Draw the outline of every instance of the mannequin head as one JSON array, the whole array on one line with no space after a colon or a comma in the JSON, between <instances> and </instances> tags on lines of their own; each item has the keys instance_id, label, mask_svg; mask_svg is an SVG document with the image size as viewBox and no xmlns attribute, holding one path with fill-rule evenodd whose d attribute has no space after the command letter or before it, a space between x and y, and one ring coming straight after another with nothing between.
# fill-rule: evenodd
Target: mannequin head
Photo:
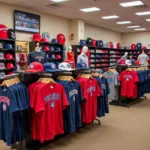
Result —
<instances>
[{"instance_id":1,"label":"mannequin head","mask_svg":"<svg viewBox=\"0 0 150 150\"><path fill-rule=\"evenodd\" d=\"M72 46L69 46L68 51L71 52L72 52Z\"/></svg>"},{"instance_id":2,"label":"mannequin head","mask_svg":"<svg viewBox=\"0 0 150 150\"><path fill-rule=\"evenodd\" d=\"M87 53L88 49L87 45L86 47L85 45L82 50L82 53L85 54Z\"/></svg>"},{"instance_id":3,"label":"mannequin head","mask_svg":"<svg viewBox=\"0 0 150 150\"><path fill-rule=\"evenodd\" d=\"M36 44L35 51L40 52L40 43L38 41Z\"/></svg>"},{"instance_id":4,"label":"mannequin head","mask_svg":"<svg viewBox=\"0 0 150 150\"><path fill-rule=\"evenodd\" d=\"M39 47L40 45L38 41L36 44L36 47Z\"/></svg>"}]
</instances>

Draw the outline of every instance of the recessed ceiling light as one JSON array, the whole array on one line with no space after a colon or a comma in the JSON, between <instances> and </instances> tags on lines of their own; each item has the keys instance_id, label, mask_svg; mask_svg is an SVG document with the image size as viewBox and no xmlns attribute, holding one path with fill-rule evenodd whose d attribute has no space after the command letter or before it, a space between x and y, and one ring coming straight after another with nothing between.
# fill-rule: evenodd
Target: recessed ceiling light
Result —
<instances>
[{"instance_id":1,"label":"recessed ceiling light","mask_svg":"<svg viewBox=\"0 0 150 150\"><path fill-rule=\"evenodd\" d=\"M150 15L150 11L147 11L143 12L138 12L134 14L141 16L144 15Z\"/></svg>"},{"instance_id":2,"label":"recessed ceiling light","mask_svg":"<svg viewBox=\"0 0 150 150\"><path fill-rule=\"evenodd\" d=\"M67 0L50 0L57 3L62 2L69 1Z\"/></svg>"},{"instance_id":3,"label":"recessed ceiling light","mask_svg":"<svg viewBox=\"0 0 150 150\"><path fill-rule=\"evenodd\" d=\"M118 24L130 24L132 22L128 21L123 21L119 22L115 22Z\"/></svg>"},{"instance_id":4,"label":"recessed ceiling light","mask_svg":"<svg viewBox=\"0 0 150 150\"><path fill-rule=\"evenodd\" d=\"M139 29L135 29L133 30L140 31L147 30L144 28L137 28Z\"/></svg>"},{"instance_id":5,"label":"recessed ceiling light","mask_svg":"<svg viewBox=\"0 0 150 150\"><path fill-rule=\"evenodd\" d=\"M150 19L147 19L145 20L149 22L150 20Z\"/></svg>"},{"instance_id":6,"label":"recessed ceiling light","mask_svg":"<svg viewBox=\"0 0 150 150\"><path fill-rule=\"evenodd\" d=\"M114 19L119 18L119 16L113 15L111 16L104 16L101 18L106 19Z\"/></svg>"},{"instance_id":7,"label":"recessed ceiling light","mask_svg":"<svg viewBox=\"0 0 150 150\"><path fill-rule=\"evenodd\" d=\"M90 7L92 8L88 8L80 9L80 11L87 12L91 12L98 11L102 10L96 7Z\"/></svg>"},{"instance_id":8,"label":"recessed ceiling light","mask_svg":"<svg viewBox=\"0 0 150 150\"><path fill-rule=\"evenodd\" d=\"M143 5L145 4L141 1L134 1L130 2L121 3L119 4L123 7L130 7Z\"/></svg>"},{"instance_id":9,"label":"recessed ceiling light","mask_svg":"<svg viewBox=\"0 0 150 150\"><path fill-rule=\"evenodd\" d=\"M126 28L139 28L141 26L129 26Z\"/></svg>"}]
</instances>

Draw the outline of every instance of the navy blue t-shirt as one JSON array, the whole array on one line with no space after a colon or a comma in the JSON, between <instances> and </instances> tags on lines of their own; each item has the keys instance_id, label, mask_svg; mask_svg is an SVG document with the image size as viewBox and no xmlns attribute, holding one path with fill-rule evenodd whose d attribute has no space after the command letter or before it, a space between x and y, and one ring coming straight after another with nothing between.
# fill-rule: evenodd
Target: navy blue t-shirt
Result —
<instances>
[{"instance_id":1,"label":"navy blue t-shirt","mask_svg":"<svg viewBox=\"0 0 150 150\"><path fill-rule=\"evenodd\" d=\"M17 102L16 97L13 91L10 89L6 87L1 87L0 90L0 139L5 141L7 144L8 145L10 146L11 144L12 135L12 131L14 126L13 118L14 118L16 112L20 110L19 109Z\"/></svg>"},{"instance_id":2,"label":"navy blue t-shirt","mask_svg":"<svg viewBox=\"0 0 150 150\"><path fill-rule=\"evenodd\" d=\"M65 132L70 132L68 133L74 132L79 128L82 126L81 115L81 109L80 107L83 99L81 91L80 85L79 83L75 81L76 82L66 81L60 81L59 83L63 85L66 93L69 105L69 107L65 110L64 111L64 128Z\"/></svg>"}]
</instances>

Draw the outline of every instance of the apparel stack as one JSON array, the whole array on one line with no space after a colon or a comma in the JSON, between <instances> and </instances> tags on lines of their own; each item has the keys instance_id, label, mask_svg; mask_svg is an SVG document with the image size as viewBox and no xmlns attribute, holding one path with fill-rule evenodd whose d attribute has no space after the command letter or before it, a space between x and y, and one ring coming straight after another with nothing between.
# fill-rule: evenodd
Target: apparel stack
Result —
<instances>
[{"instance_id":1,"label":"apparel stack","mask_svg":"<svg viewBox=\"0 0 150 150\"><path fill-rule=\"evenodd\" d=\"M21 83L17 83L10 86L9 87L3 86L0 87L0 118L1 122L0 127L0 140L3 140L9 146L10 146L17 143L15 142L21 142L24 140L25 136L25 114L29 109L29 100L27 88Z\"/></svg>"}]
</instances>

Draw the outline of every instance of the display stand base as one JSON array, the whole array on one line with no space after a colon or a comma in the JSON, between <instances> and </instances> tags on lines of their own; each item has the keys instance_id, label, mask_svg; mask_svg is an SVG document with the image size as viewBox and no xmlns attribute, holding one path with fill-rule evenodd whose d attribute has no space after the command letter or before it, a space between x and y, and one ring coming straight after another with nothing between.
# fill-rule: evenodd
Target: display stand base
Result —
<instances>
[{"instance_id":1,"label":"display stand base","mask_svg":"<svg viewBox=\"0 0 150 150\"><path fill-rule=\"evenodd\" d=\"M111 105L120 106L122 107L126 107L129 108L130 106L128 104L117 101L113 101L108 103Z\"/></svg>"}]
</instances>

